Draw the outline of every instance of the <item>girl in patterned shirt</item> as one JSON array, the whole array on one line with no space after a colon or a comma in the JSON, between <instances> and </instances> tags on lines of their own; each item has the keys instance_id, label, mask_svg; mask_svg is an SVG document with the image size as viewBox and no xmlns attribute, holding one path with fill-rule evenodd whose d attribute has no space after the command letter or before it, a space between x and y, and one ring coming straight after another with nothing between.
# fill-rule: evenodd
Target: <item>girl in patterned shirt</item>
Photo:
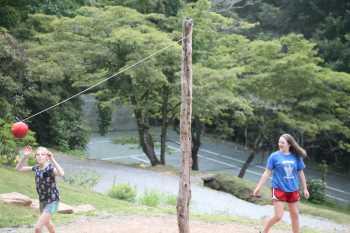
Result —
<instances>
[{"instance_id":1,"label":"girl in patterned shirt","mask_svg":"<svg viewBox=\"0 0 350 233\"><path fill-rule=\"evenodd\" d=\"M35 172L35 177L36 189L39 196L40 208L40 212L41 214L35 226L35 233L41 233L44 226L47 228L50 233L55 233L55 228L51 220L52 215L57 211L59 202L59 192L56 185L56 176L63 176L64 172L60 165L58 164L53 155L47 148L43 147L38 147L35 153L35 157L38 165L31 167L27 165L27 161L29 156L32 152L32 148L28 146L24 148L23 153L24 155L17 165L15 170L23 172L26 171L31 171Z\"/></svg>"}]
</instances>

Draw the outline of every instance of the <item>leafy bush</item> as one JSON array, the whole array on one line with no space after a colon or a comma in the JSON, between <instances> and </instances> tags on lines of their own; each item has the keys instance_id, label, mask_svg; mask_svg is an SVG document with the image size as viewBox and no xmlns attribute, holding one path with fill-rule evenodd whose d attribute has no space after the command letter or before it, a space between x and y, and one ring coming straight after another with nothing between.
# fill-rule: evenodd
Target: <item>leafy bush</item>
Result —
<instances>
[{"instance_id":1,"label":"leafy bush","mask_svg":"<svg viewBox=\"0 0 350 233\"><path fill-rule=\"evenodd\" d=\"M173 195L167 195L165 200L165 204L172 206L176 206L177 202L177 196Z\"/></svg>"},{"instance_id":2,"label":"leafy bush","mask_svg":"<svg viewBox=\"0 0 350 233\"><path fill-rule=\"evenodd\" d=\"M232 175L224 174L218 174L213 177L204 178L204 185L213 189L226 192L231 194L241 199L258 204L271 204L271 195L269 189L264 187L261 191L261 198L254 197L251 195L256 185L256 183L250 181L244 180L238 177Z\"/></svg>"},{"instance_id":3,"label":"leafy bush","mask_svg":"<svg viewBox=\"0 0 350 233\"><path fill-rule=\"evenodd\" d=\"M109 196L113 198L127 201L131 202L135 201L136 195L137 193L136 188L131 187L129 184L117 184L119 185L114 185L108 193Z\"/></svg>"},{"instance_id":4,"label":"leafy bush","mask_svg":"<svg viewBox=\"0 0 350 233\"><path fill-rule=\"evenodd\" d=\"M100 175L94 171L88 170L84 170L86 171L81 171L73 173L67 175L67 173L63 178L64 182L77 186L86 188L91 189L97 184L100 178Z\"/></svg>"},{"instance_id":5,"label":"leafy bush","mask_svg":"<svg viewBox=\"0 0 350 233\"><path fill-rule=\"evenodd\" d=\"M177 201L177 197L174 195L164 193L154 190L148 191L150 190L146 190L143 195L139 198L139 202L143 205L154 207L156 207L160 205L171 206L176 206Z\"/></svg>"},{"instance_id":6,"label":"leafy bush","mask_svg":"<svg viewBox=\"0 0 350 233\"><path fill-rule=\"evenodd\" d=\"M319 203L323 203L326 199L326 186L324 182L322 180L318 179L312 179L307 182L308 189L310 194L309 201L319 204Z\"/></svg>"},{"instance_id":7,"label":"leafy bush","mask_svg":"<svg viewBox=\"0 0 350 233\"><path fill-rule=\"evenodd\" d=\"M90 135L90 131L85 123L82 118L81 110L77 103L69 102L62 106L59 111L54 111L51 115L49 119L49 124L50 128L48 130L49 136L46 142L43 142L53 146L57 146L59 150L66 151L77 149L83 149L88 142ZM41 134L44 134L43 130L41 130Z\"/></svg>"},{"instance_id":8,"label":"leafy bush","mask_svg":"<svg viewBox=\"0 0 350 233\"><path fill-rule=\"evenodd\" d=\"M7 122L0 118L0 165L13 166L14 166L19 158L18 159L19 152L19 148L21 148L25 146L26 145L36 146L36 141L34 137L34 133L31 131L29 131L25 138L21 139L15 139L11 132L11 127L10 123Z\"/></svg>"},{"instance_id":9,"label":"leafy bush","mask_svg":"<svg viewBox=\"0 0 350 233\"><path fill-rule=\"evenodd\" d=\"M145 191L144 195L139 199L140 203L147 206L156 207L161 203L161 193L160 193L156 191Z\"/></svg>"}]
</instances>

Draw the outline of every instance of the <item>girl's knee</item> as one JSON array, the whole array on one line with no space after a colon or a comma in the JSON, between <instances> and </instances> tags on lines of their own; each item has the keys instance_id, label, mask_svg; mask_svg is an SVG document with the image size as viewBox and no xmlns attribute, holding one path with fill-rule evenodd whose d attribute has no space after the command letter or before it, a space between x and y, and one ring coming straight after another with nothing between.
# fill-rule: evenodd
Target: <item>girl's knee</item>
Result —
<instances>
[{"instance_id":1,"label":"girl's knee","mask_svg":"<svg viewBox=\"0 0 350 233\"><path fill-rule=\"evenodd\" d=\"M290 213L289 213L292 219L293 218L298 218L299 216L299 215L298 211L290 211Z\"/></svg>"},{"instance_id":2,"label":"girl's knee","mask_svg":"<svg viewBox=\"0 0 350 233\"><path fill-rule=\"evenodd\" d=\"M279 222L280 221L281 221L283 217L283 213L279 213L274 216L275 220Z\"/></svg>"},{"instance_id":3,"label":"girl's knee","mask_svg":"<svg viewBox=\"0 0 350 233\"><path fill-rule=\"evenodd\" d=\"M37 224L36 224L34 228L35 232L36 233L41 233L42 226L41 226Z\"/></svg>"},{"instance_id":4,"label":"girl's knee","mask_svg":"<svg viewBox=\"0 0 350 233\"><path fill-rule=\"evenodd\" d=\"M51 229L53 229L55 226L51 221L45 225L47 226L47 227Z\"/></svg>"}]
</instances>

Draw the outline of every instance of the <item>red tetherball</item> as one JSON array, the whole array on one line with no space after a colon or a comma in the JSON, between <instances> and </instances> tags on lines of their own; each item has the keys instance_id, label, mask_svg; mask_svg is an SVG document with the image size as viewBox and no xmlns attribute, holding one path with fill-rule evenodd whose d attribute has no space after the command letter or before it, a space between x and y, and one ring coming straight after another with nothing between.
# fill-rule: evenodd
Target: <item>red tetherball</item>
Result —
<instances>
[{"instance_id":1,"label":"red tetherball","mask_svg":"<svg viewBox=\"0 0 350 233\"><path fill-rule=\"evenodd\" d=\"M24 138L28 132L28 128L29 129L27 125L23 122L17 122L13 124L11 129L12 133L15 136L13 137L20 138Z\"/></svg>"}]
</instances>

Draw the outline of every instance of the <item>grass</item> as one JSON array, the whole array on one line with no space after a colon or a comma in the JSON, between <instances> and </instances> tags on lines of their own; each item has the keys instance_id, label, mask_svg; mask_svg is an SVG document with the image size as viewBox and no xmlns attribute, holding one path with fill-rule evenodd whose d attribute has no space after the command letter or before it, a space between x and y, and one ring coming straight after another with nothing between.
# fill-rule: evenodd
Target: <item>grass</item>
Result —
<instances>
[{"instance_id":1,"label":"grass","mask_svg":"<svg viewBox=\"0 0 350 233\"><path fill-rule=\"evenodd\" d=\"M115 144L128 145L135 145L139 144L139 142L137 136L118 136L114 138L113 138L112 142Z\"/></svg>"},{"instance_id":2,"label":"grass","mask_svg":"<svg viewBox=\"0 0 350 233\"><path fill-rule=\"evenodd\" d=\"M349 224L350 222L350 209L347 207L333 206L329 206L326 204L320 205L311 203L306 201L302 201L300 205L300 212L304 214L312 215L313 216L317 216L332 220L338 223L343 224Z\"/></svg>"},{"instance_id":3,"label":"grass","mask_svg":"<svg viewBox=\"0 0 350 233\"><path fill-rule=\"evenodd\" d=\"M255 189L256 183L238 178L238 177L226 174L217 174L216 179L220 182L216 182L212 184L212 188L222 190L226 192L230 193L241 199L249 201L260 205L271 204L271 198L270 189L266 187L263 188L261 192L261 198L258 199L250 197L250 193ZM300 203L300 212L304 214L325 218L341 224L348 224L350 221L350 207L343 207L336 205L330 205L329 203L319 204L314 204L305 200Z\"/></svg>"},{"instance_id":4,"label":"grass","mask_svg":"<svg viewBox=\"0 0 350 233\"><path fill-rule=\"evenodd\" d=\"M76 158L80 159L84 159L87 158L86 152L83 150L76 149L74 150L69 150L64 152L64 153ZM54 150L52 151L56 152L58 151Z\"/></svg>"},{"instance_id":5,"label":"grass","mask_svg":"<svg viewBox=\"0 0 350 233\"><path fill-rule=\"evenodd\" d=\"M96 209L96 211L84 214L58 214L54 215L54 223L66 223L84 215L92 216L108 214L119 215L131 215L154 216L169 214L174 216L176 213L176 209L174 205L176 204L176 197L171 195L161 194L159 198L168 205L156 207L151 207L125 201L114 199L102 194L93 192L88 189L71 185L63 182L59 182L59 186L61 194L61 201L69 205L92 204ZM7 168L0 166L0 172L1 176L0 183L0 193L19 192L32 198L38 198L35 189L33 173L21 173L17 172L12 168ZM2 203L0 201L0 227L15 227L25 225L33 225L36 221L38 217L38 211L23 207L19 207ZM214 222L220 221L223 219L214 215L206 215L205 218L198 215L190 215L195 219L204 219ZM245 219L235 218L235 222L245 221Z\"/></svg>"},{"instance_id":6,"label":"grass","mask_svg":"<svg viewBox=\"0 0 350 233\"><path fill-rule=\"evenodd\" d=\"M102 194L93 192L88 189L71 185L63 182L59 182L59 186L61 193L61 198L62 202L73 206L81 204L91 204L96 207L96 211L84 214L82 215L87 215L92 216L104 214L125 215L138 215L149 216L169 214L176 215L176 197L171 195L163 194L157 195L157 199L160 199L160 203L166 203L155 207L150 207L146 205L142 205L138 202L132 203L125 201L117 200ZM0 193L13 192L19 192L36 199L37 195L35 190L33 173L20 173L11 168L0 167L0 172L1 176L0 185ZM28 208L12 206L0 202L0 227L11 227L23 225L33 225L38 217L38 211L32 210ZM302 212L331 219L341 223L350 223L350 214L335 211L330 207L325 208L318 205L314 205L302 203L301 208ZM239 217L233 217L225 215L200 215L192 213L190 218L210 222L234 222L253 226L261 223L261 221L248 219ZM59 223L63 223L74 220L76 218L83 214L74 214L69 215L57 214L54 217L54 222ZM315 233L320 232L312 229L303 229L303 233ZM279 223L278 227L287 229L287 225Z\"/></svg>"},{"instance_id":7,"label":"grass","mask_svg":"<svg viewBox=\"0 0 350 233\"><path fill-rule=\"evenodd\" d=\"M160 192L152 190L150 191L146 190L142 197L140 197L139 202L143 205L154 207L156 207L160 205L161 200L161 196Z\"/></svg>"},{"instance_id":8,"label":"grass","mask_svg":"<svg viewBox=\"0 0 350 233\"><path fill-rule=\"evenodd\" d=\"M139 196L138 202L145 206L158 207L158 206L167 207L174 206L175 208L177 201L177 197L174 195L169 194L160 192L156 190L146 190L140 198Z\"/></svg>"},{"instance_id":9,"label":"grass","mask_svg":"<svg viewBox=\"0 0 350 233\"><path fill-rule=\"evenodd\" d=\"M108 197L109 196L116 199L123 200L131 202L134 202L137 194L137 192L136 188L131 186L128 184L119 184L113 186L108 193Z\"/></svg>"},{"instance_id":10,"label":"grass","mask_svg":"<svg viewBox=\"0 0 350 233\"><path fill-rule=\"evenodd\" d=\"M160 208L152 208L114 199L102 194L93 192L87 189L70 185L63 182L59 182L59 186L61 194L61 201L72 206L89 203L96 207L96 213L88 213L90 214L107 213L128 215L129 214L145 214L143 215L153 214L166 213L170 210L163 210ZM0 185L0 193L19 192L32 198L38 198L35 189L33 173L20 173L11 168L5 168L0 166L0 172L1 176ZM28 208L21 207L5 204L0 202L0 227L10 227L24 225L34 224L38 216L38 211L32 210ZM58 214L54 215L54 222L67 222L81 215L77 214L67 215Z\"/></svg>"}]
</instances>

